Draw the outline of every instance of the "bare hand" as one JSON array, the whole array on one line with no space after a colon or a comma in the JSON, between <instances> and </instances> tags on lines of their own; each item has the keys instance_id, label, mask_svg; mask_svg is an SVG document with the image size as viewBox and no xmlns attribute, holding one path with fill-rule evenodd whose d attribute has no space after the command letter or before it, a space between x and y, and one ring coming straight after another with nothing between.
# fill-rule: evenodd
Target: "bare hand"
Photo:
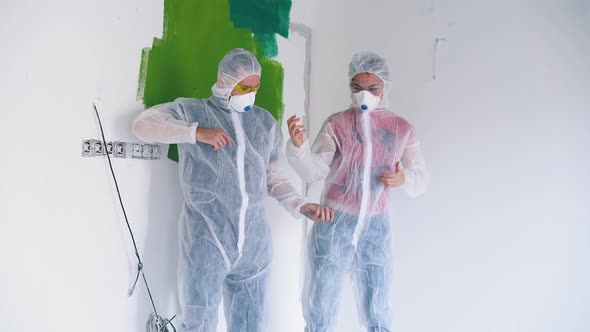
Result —
<instances>
[{"instance_id":1,"label":"bare hand","mask_svg":"<svg viewBox=\"0 0 590 332\"><path fill-rule=\"evenodd\" d=\"M299 125L298 123L301 119L302 118L298 118L294 115L287 120L287 122L288 126L290 135L292 140L295 147L300 147L303 143L305 138L304 134L306 130L304 126L303 125Z\"/></svg>"},{"instance_id":2,"label":"bare hand","mask_svg":"<svg viewBox=\"0 0 590 332\"><path fill-rule=\"evenodd\" d=\"M197 127L196 133L195 137L197 141L208 144L212 145L214 150L221 150L224 146L229 145L231 146L232 142L230 135L226 133L223 129L211 128L201 128Z\"/></svg>"},{"instance_id":3,"label":"bare hand","mask_svg":"<svg viewBox=\"0 0 590 332\"><path fill-rule=\"evenodd\" d=\"M405 182L405 176L403 170L401 170L400 165L400 161L395 164L396 169L394 173L386 173L380 174L379 178L382 181L386 188L389 188L398 187L404 184Z\"/></svg>"},{"instance_id":4,"label":"bare hand","mask_svg":"<svg viewBox=\"0 0 590 332\"><path fill-rule=\"evenodd\" d=\"M333 209L321 206L322 205L311 203L306 203L300 208L300 212L306 216L310 219L314 221L333 221L334 217L334 213Z\"/></svg>"}]
</instances>

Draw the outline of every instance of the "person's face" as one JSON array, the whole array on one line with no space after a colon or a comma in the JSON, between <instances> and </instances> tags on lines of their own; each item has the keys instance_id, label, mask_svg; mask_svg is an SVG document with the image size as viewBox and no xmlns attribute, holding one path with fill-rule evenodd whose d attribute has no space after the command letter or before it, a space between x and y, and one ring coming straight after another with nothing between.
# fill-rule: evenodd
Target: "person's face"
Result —
<instances>
[{"instance_id":1,"label":"person's face","mask_svg":"<svg viewBox=\"0 0 590 332\"><path fill-rule=\"evenodd\" d=\"M256 75L247 76L244 80L240 81L232 91L231 95L243 95L248 93L257 91L260 85L260 76Z\"/></svg>"},{"instance_id":2,"label":"person's face","mask_svg":"<svg viewBox=\"0 0 590 332\"><path fill-rule=\"evenodd\" d=\"M382 94L384 85L382 80L375 74L371 73L359 73L353 77L350 83L350 88L353 93L357 93L364 90L368 91L374 95L383 98Z\"/></svg>"}]
</instances>

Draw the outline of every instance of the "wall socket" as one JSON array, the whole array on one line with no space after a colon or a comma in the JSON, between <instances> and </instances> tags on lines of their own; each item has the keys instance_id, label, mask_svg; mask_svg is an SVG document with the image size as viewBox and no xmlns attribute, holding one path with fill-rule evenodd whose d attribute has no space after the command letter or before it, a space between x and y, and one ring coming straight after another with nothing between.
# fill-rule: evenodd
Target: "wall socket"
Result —
<instances>
[{"instance_id":1,"label":"wall socket","mask_svg":"<svg viewBox=\"0 0 590 332\"><path fill-rule=\"evenodd\" d=\"M97 157L104 156L108 153L109 156L113 158L126 158L130 157L134 159L151 160L159 160L161 157L161 149L160 145L130 143L115 141L107 142L105 147L102 140L92 139L82 140L82 157Z\"/></svg>"}]
</instances>

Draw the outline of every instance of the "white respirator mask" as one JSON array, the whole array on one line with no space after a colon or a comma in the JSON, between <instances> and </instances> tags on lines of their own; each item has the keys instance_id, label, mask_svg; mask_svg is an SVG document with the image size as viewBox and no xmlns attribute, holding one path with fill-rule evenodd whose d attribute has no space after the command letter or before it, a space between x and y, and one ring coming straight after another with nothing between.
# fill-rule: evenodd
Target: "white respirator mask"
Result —
<instances>
[{"instance_id":1,"label":"white respirator mask","mask_svg":"<svg viewBox=\"0 0 590 332\"><path fill-rule=\"evenodd\" d=\"M364 90L356 93L352 93L351 97L352 101L354 107L357 107L364 111L371 111L377 108L381 101L381 97L373 95L371 92Z\"/></svg>"},{"instance_id":2,"label":"white respirator mask","mask_svg":"<svg viewBox=\"0 0 590 332\"><path fill-rule=\"evenodd\" d=\"M242 95L234 95L230 97L229 104L229 108L237 112L246 112L251 110L254 105L256 94L256 92L252 92Z\"/></svg>"}]
</instances>

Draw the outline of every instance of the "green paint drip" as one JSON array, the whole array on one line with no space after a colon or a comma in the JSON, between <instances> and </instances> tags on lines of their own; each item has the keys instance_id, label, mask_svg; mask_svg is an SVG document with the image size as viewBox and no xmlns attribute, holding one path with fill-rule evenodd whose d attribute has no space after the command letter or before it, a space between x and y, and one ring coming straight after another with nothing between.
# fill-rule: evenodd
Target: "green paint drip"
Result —
<instances>
[{"instance_id":1,"label":"green paint drip","mask_svg":"<svg viewBox=\"0 0 590 332\"><path fill-rule=\"evenodd\" d=\"M235 48L244 48L261 57L262 75L261 87L257 95L256 104L268 110L278 121L282 120L284 106L282 101L283 81L283 68L279 63L267 58L278 55L275 32L288 35L290 1L280 0L261 0L257 6L245 8L241 6L235 7L232 0L232 14L244 19L237 24L230 19L230 0L164 0L164 33L161 39L155 38L152 47L143 49L138 88L138 98L143 99L144 105L149 107L183 97L206 98L211 95L211 88L217 78L217 67L219 62L226 53ZM252 25L239 26L245 22L252 23L254 18L261 21L256 25L258 31L263 28L270 31L262 31L254 37ZM168 154L169 159L178 161L177 145L171 145ZM288 3L289 6L280 5L281 10L272 15L272 10L276 9L276 3Z\"/></svg>"},{"instance_id":2,"label":"green paint drip","mask_svg":"<svg viewBox=\"0 0 590 332\"><path fill-rule=\"evenodd\" d=\"M254 34L257 50L260 57L266 58L270 58L278 56L278 46L277 41L276 34L272 33L256 33Z\"/></svg>"}]
</instances>

